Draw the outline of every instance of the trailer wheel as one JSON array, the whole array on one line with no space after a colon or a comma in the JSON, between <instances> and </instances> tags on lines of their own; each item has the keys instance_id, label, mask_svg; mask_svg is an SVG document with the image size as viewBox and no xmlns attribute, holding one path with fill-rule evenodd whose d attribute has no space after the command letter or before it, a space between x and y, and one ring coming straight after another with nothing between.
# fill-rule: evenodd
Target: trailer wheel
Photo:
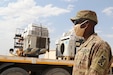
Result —
<instances>
[{"instance_id":1,"label":"trailer wheel","mask_svg":"<svg viewBox=\"0 0 113 75\"><path fill-rule=\"evenodd\" d=\"M0 75L29 75L28 72L21 68L17 67L12 67L14 68L9 68L2 72Z\"/></svg>"},{"instance_id":2,"label":"trailer wheel","mask_svg":"<svg viewBox=\"0 0 113 75\"><path fill-rule=\"evenodd\" d=\"M62 68L51 68L47 70L41 75L70 75L70 73L66 70Z\"/></svg>"}]
</instances>

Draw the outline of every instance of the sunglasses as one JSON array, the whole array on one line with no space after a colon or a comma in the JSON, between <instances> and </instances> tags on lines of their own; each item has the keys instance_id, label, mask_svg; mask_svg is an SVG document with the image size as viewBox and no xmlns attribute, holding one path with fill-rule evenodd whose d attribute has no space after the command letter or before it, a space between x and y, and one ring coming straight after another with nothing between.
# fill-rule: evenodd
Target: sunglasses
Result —
<instances>
[{"instance_id":1,"label":"sunglasses","mask_svg":"<svg viewBox=\"0 0 113 75\"><path fill-rule=\"evenodd\" d=\"M73 25L80 24L86 20L87 19L78 19L72 22L75 24Z\"/></svg>"}]
</instances>

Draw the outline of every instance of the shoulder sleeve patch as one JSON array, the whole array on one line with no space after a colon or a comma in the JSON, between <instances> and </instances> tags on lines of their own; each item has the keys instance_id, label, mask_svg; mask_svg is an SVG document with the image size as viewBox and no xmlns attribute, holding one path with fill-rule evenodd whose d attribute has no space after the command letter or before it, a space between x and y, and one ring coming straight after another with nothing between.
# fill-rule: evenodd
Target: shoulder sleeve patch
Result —
<instances>
[{"instance_id":1,"label":"shoulder sleeve patch","mask_svg":"<svg viewBox=\"0 0 113 75\"><path fill-rule=\"evenodd\" d=\"M105 64L106 62L106 56L102 55L99 60L98 62L98 66L99 64L102 68Z\"/></svg>"}]
</instances>

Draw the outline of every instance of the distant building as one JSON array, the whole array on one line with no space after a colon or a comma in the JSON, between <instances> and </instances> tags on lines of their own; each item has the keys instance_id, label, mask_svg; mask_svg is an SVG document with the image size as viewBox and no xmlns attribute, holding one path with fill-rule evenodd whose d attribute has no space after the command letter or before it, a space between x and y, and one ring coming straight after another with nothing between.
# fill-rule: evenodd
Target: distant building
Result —
<instances>
[{"instance_id":1,"label":"distant building","mask_svg":"<svg viewBox=\"0 0 113 75\"><path fill-rule=\"evenodd\" d=\"M49 59L56 59L56 50L51 50L48 52L45 53L47 54L44 54L44 58Z\"/></svg>"}]
</instances>

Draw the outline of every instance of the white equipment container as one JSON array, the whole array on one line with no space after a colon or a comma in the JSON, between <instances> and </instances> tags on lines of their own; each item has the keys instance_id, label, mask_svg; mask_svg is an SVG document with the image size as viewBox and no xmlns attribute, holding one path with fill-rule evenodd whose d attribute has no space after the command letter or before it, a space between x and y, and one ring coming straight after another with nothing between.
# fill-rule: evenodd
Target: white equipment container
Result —
<instances>
[{"instance_id":1,"label":"white equipment container","mask_svg":"<svg viewBox=\"0 0 113 75\"><path fill-rule=\"evenodd\" d=\"M49 36L48 29L45 27L40 26L35 24L30 24L30 26L29 24L27 28L25 28L23 35L24 41L24 45L23 46L24 50L28 48L28 47L33 48L47 49L49 48Z\"/></svg>"},{"instance_id":2,"label":"white equipment container","mask_svg":"<svg viewBox=\"0 0 113 75\"><path fill-rule=\"evenodd\" d=\"M57 60L59 57L62 58L66 57L73 58L74 58L74 57L76 53L77 48L76 45L77 40L81 39L77 37L76 38L75 33L73 29L68 32L63 34L63 35L60 39L56 41L56 56Z\"/></svg>"}]
</instances>

